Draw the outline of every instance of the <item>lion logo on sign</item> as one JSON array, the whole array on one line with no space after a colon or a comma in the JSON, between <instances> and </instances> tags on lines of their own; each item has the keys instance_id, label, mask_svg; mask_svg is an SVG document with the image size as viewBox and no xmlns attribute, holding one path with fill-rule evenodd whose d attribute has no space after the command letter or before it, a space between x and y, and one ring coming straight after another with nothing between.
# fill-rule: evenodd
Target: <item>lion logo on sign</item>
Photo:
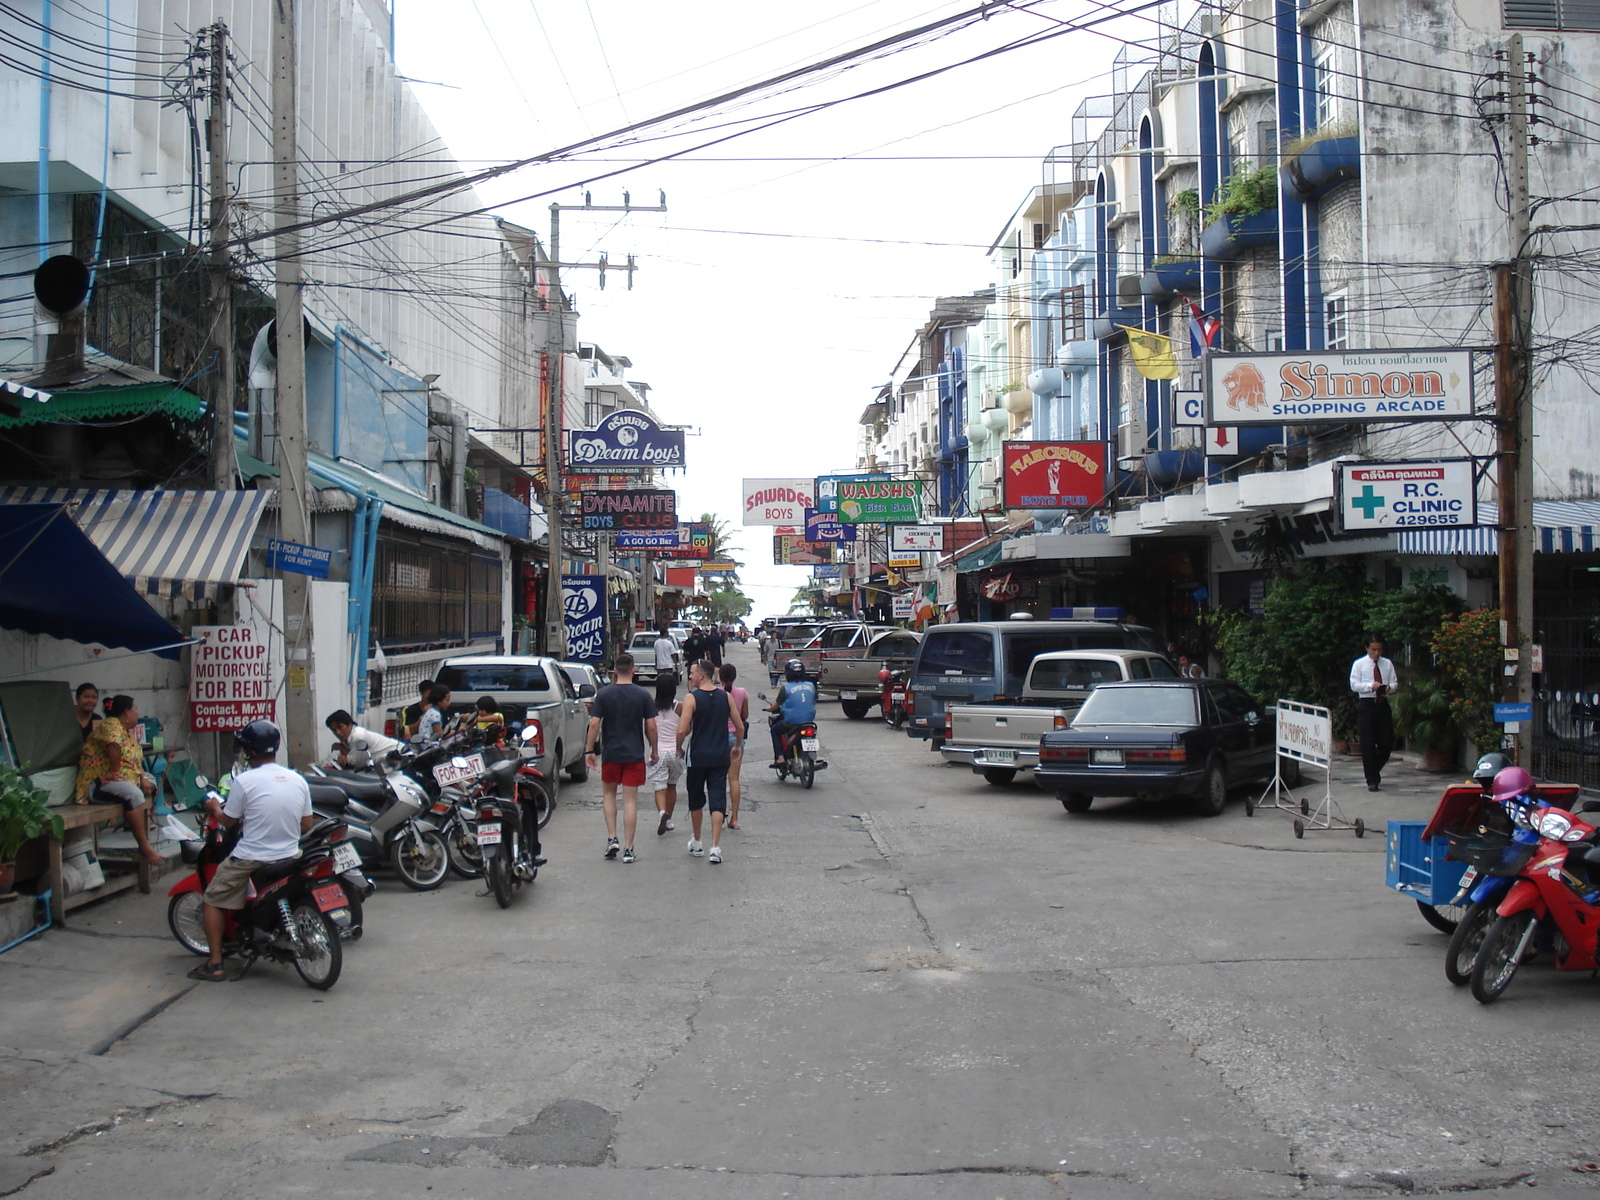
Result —
<instances>
[{"instance_id":1,"label":"lion logo on sign","mask_svg":"<svg viewBox=\"0 0 1600 1200\"><path fill-rule=\"evenodd\" d=\"M1254 410L1263 407L1266 402L1264 377L1256 367L1248 363L1242 363L1226 374L1223 379L1227 394L1227 405L1236 411L1242 407Z\"/></svg>"}]
</instances>

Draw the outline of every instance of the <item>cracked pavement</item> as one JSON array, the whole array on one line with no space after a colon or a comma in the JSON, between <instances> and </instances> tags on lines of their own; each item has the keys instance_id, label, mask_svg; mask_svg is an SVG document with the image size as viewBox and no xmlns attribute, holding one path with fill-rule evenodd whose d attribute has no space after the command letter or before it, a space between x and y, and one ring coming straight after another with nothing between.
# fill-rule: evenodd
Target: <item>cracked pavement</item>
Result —
<instances>
[{"instance_id":1,"label":"cracked pavement","mask_svg":"<svg viewBox=\"0 0 1600 1200\"><path fill-rule=\"evenodd\" d=\"M247 1197L315 1192L346 1197L771 1197L775 1200L1060 1200L1421 1194L1516 1185L1519 1196L1594 1196L1582 1166L1600 1142L1600 1104L1585 1055L1596 983L1529 966L1500 1004L1484 1009L1443 979L1444 939L1383 884L1382 837L1324 833L1296 842L1284 813L1193 819L1174 806L1106 803L1073 818L1027 780L999 789L880 725L846 721L828 704L821 723L830 766L810 792L748 772L744 831L726 833L724 866L686 857L687 818L660 840L643 818L637 865L603 861L597 783L566 786L546 840L551 865L502 912L470 882L416 895L385 878L333 992L308 991L288 969L262 963L242 982L189 987L187 958L165 932L165 896L123 895L0 957L0 1082L12 1099L0 1149L0 1193L42 1200L89 1195ZM1425 818L1443 781L1400 769L1384 793L1347 800L1379 831L1384 817Z\"/></svg>"}]
</instances>

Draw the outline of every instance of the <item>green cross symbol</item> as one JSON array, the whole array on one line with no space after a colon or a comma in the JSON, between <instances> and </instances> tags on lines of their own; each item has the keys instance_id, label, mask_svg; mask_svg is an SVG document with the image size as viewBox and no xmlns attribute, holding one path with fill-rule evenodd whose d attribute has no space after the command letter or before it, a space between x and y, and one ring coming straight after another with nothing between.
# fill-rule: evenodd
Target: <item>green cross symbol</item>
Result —
<instances>
[{"instance_id":1,"label":"green cross symbol","mask_svg":"<svg viewBox=\"0 0 1600 1200\"><path fill-rule=\"evenodd\" d=\"M1385 506L1387 502L1386 498L1375 494L1372 484L1363 485L1362 495L1351 500L1351 506L1362 510L1365 518L1369 520L1373 518L1376 509Z\"/></svg>"}]
</instances>

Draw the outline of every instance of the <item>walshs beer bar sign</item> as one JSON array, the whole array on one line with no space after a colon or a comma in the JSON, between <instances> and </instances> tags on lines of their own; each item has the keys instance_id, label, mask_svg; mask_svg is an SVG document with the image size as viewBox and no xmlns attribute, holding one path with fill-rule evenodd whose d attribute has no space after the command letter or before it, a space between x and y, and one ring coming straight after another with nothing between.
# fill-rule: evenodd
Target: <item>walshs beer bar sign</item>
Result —
<instances>
[{"instance_id":1,"label":"walshs beer bar sign","mask_svg":"<svg viewBox=\"0 0 1600 1200\"><path fill-rule=\"evenodd\" d=\"M589 530L641 531L645 530L676 529L678 522L675 506L676 495L673 490L637 490L587 492L582 494L582 528Z\"/></svg>"}]
</instances>

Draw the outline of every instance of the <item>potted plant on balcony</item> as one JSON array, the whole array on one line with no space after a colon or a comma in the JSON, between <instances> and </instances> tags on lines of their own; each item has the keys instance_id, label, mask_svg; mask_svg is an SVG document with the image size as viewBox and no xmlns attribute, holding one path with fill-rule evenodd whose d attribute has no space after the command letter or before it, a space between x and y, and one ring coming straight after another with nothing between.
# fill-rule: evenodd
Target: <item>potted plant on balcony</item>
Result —
<instances>
[{"instance_id":1,"label":"potted plant on balcony","mask_svg":"<svg viewBox=\"0 0 1600 1200\"><path fill-rule=\"evenodd\" d=\"M1274 240L1277 232L1278 180L1276 167L1268 165L1253 170L1242 168L1232 173L1219 189L1213 201L1205 210L1206 226L1201 235L1201 248L1208 258L1223 260L1236 258L1252 247L1264 245Z\"/></svg>"},{"instance_id":2,"label":"potted plant on balcony","mask_svg":"<svg viewBox=\"0 0 1600 1200\"><path fill-rule=\"evenodd\" d=\"M0 762L0 895L12 890L16 857L27 842L44 834L60 840L65 829L61 817L50 811L47 803L48 794L18 769Z\"/></svg>"},{"instance_id":3,"label":"potted plant on balcony","mask_svg":"<svg viewBox=\"0 0 1600 1200\"><path fill-rule=\"evenodd\" d=\"M1284 173L1286 189L1300 203L1309 203L1342 183L1360 177L1361 155L1358 123L1353 119L1327 123L1287 143L1284 149Z\"/></svg>"},{"instance_id":4,"label":"potted plant on balcony","mask_svg":"<svg viewBox=\"0 0 1600 1200\"><path fill-rule=\"evenodd\" d=\"M1156 257L1150 267L1141 277L1141 292L1145 296L1159 301L1178 294L1197 293L1201 286L1201 264L1194 246L1200 215L1199 192L1191 187L1177 193L1168 204L1171 234L1169 252Z\"/></svg>"}]
</instances>

